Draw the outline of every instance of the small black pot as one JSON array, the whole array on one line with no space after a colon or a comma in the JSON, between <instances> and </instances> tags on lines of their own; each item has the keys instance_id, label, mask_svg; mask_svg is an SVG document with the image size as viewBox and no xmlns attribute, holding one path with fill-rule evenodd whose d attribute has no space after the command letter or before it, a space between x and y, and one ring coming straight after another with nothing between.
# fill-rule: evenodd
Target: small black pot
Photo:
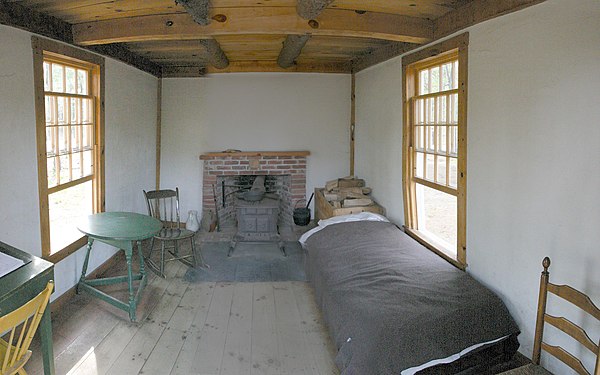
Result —
<instances>
[{"instance_id":1,"label":"small black pot","mask_svg":"<svg viewBox=\"0 0 600 375\"><path fill-rule=\"evenodd\" d=\"M309 208L305 208L303 207L301 208L295 208L293 211L293 219L295 224L300 226L304 226L308 225L310 221L310 217L311 213Z\"/></svg>"}]
</instances>

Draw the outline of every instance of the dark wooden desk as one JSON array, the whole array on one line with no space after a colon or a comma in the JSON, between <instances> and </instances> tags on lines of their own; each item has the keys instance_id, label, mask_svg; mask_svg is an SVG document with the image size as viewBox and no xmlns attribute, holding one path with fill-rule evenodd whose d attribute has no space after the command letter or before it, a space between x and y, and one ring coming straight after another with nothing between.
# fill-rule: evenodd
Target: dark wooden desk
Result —
<instances>
[{"instance_id":1,"label":"dark wooden desk","mask_svg":"<svg viewBox=\"0 0 600 375\"><path fill-rule=\"evenodd\" d=\"M54 265L47 261L17 249L0 241L0 251L11 256L25 261L29 263L6 275L0 278L0 316L4 315L18 308L39 294L46 286L49 281L54 279ZM51 319L50 305L48 305L42 317L39 328L41 337L41 343L44 371L45 375L54 375L54 366L52 340Z\"/></svg>"}]
</instances>

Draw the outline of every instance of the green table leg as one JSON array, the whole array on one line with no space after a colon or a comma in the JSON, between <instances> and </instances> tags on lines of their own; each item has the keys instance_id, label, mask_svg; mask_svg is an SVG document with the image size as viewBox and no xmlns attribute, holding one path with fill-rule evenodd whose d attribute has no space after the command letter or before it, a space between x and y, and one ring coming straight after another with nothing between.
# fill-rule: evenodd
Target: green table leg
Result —
<instances>
[{"instance_id":1,"label":"green table leg","mask_svg":"<svg viewBox=\"0 0 600 375\"><path fill-rule=\"evenodd\" d=\"M41 348L42 352L44 373L46 375L55 375L54 359L52 341L51 317L50 308L49 304L42 316L39 328L40 330L41 344Z\"/></svg>"},{"instance_id":2,"label":"green table leg","mask_svg":"<svg viewBox=\"0 0 600 375\"><path fill-rule=\"evenodd\" d=\"M89 237L88 240L87 248L81 275L80 280L76 288L76 293L79 294L80 292L80 283L84 283L89 261L90 254L94 240L93 238Z\"/></svg>"},{"instance_id":3,"label":"green table leg","mask_svg":"<svg viewBox=\"0 0 600 375\"><path fill-rule=\"evenodd\" d=\"M123 249L125 252L127 267L128 284L129 296L128 303L129 301L129 312L130 319L133 323L136 319L135 312L136 314L136 300L134 296L133 282L132 263L132 257L133 247L131 243L128 243L127 249Z\"/></svg>"}]
</instances>

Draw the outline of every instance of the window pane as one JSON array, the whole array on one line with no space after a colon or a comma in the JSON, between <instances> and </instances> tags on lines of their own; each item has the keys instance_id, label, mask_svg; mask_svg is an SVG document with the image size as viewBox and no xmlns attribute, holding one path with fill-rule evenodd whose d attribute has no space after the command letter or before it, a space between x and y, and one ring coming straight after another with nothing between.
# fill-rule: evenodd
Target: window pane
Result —
<instances>
[{"instance_id":1,"label":"window pane","mask_svg":"<svg viewBox=\"0 0 600 375\"><path fill-rule=\"evenodd\" d=\"M453 89L458 89L458 61L455 61L453 64Z\"/></svg>"},{"instance_id":2,"label":"window pane","mask_svg":"<svg viewBox=\"0 0 600 375\"><path fill-rule=\"evenodd\" d=\"M47 159L47 168L48 184L48 188L51 188L58 185L57 174L56 157L52 157Z\"/></svg>"},{"instance_id":3,"label":"window pane","mask_svg":"<svg viewBox=\"0 0 600 375\"><path fill-rule=\"evenodd\" d=\"M452 89L453 74L452 69L453 64L450 62L451 63L444 64L442 67L442 89L443 91Z\"/></svg>"},{"instance_id":4,"label":"window pane","mask_svg":"<svg viewBox=\"0 0 600 375\"><path fill-rule=\"evenodd\" d=\"M422 185L418 184L416 186L418 225L418 230L440 244L451 255L456 256L457 236L457 201L456 197Z\"/></svg>"},{"instance_id":5,"label":"window pane","mask_svg":"<svg viewBox=\"0 0 600 375\"><path fill-rule=\"evenodd\" d=\"M435 126L425 126L427 134L426 137L426 147L427 151L433 153L435 150L435 141L434 143L435 135Z\"/></svg>"},{"instance_id":6,"label":"window pane","mask_svg":"<svg viewBox=\"0 0 600 375\"><path fill-rule=\"evenodd\" d=\"M449 129L450 132L449 137L449 151L450 155L455 156L459 155L458 154L458 127L456 126L450 126Z\"/></svg>"},{"instance_id":7,"label":"window pane","mask_svg":"<svg viewBox=\"0 0 600 375\"><path fill-rule=\"evenodd\" d=\"M435 67L431 68L431 76L430 91L431 93L435 93L440 91L440 70L438 65L437 67Z\"/></svg>"},{"instance_id":8,"label":"window pane","mask_svg":"<svg viewBox=\"0 0 600 375\"><path fill-rule=\"evenodd\" d=\"M93 123L93 103L92 99L83 99L81 105L82 106L81 113L81 123L84 124L89 124Z\"/></svg>"},{"instance_id":9,"label":"window pane","mask_svg":"<svg viewBox=\"0 0 600 375\"><path fill-rule=\"evenodd\" d=\"M442 156L437 156L437 175L436 182L442 185L446 185L446 170L447 158Z\"/></svg>"},{"instance_id":10,"label":"window pane","mask_svg":"<svg viewBox=\"0 0 600 375\"><path fill-rule=\"evenodd\" d=\"M59 156L60 170L59 180L59 184L63 184L68 182L71 180L70 175L70 170L69 155L61 155L63 156Z\"/></svg>"},{"instance_id":11,"label":"window pane","mask_svg":"<svg viewBox=\"0 0 600 375\"><path fill-rule=\"evenodd\" d=\"M70 123L73 124L77 124L80 122L78 118L78 108L80 105L81 99L77 98L71 98L69 99L70 103Z\"/></svg>"},{"instance_id":12,"label":"window pane","mask_svg":"<svg viewBox=\"0 0 600 375\"><path fill-rule=\"evenodd\" d=\"M87 95L89 94L88 89L88 72L84 70L78 69L77 72L77 93L83 95Z\"/></svg>"},{"instance_id":13,"label":"window pane","mask_svg":"<svg viewBox=\"0 0 600 375\"><path fill-rule=\"evenodd\" d=\"M439 126L437 130L438 132L438 144L437 142L438 148L438 153L445 154L447 150L446 146L447 138L447 127L445 126Z\"/></svg>"},{"instance_id":14,"label":"window pane","mask_svg":"<svg viewBox=\"0 0 600 375\"><path fill-rule=\"evenodd\" d=\"M83 142L82 147L86 150L90 150L92 149L93 143L92 125L85 125L81 127L83 132L82 137Z\"/></svg>"},{"instance_id":15,"label":"window pane","mask_svg":"<svg viewBox=\"0 0 600 375\"><path fill-rule=\"evenodd\" d=\"M51 89L51 79L50 64L44 61L43 65L44 85L44 90L46 91L50 91Z\"/></svg>"},{"instance_id":16,"label":"window pane","mask_svg":"<svg viewBox=\"0 0 600 375\"><path fill-rule=\"evenodd\" d=\"M420 72L419 82L420 84L419 91L419 95L428 94L429 92L429 72L428 70L424 70Z\"/></svg>"},{"instance_id":17,"label":"window pane","mask_svg":"<svg viewBox=\"0 0 600 375\"><path fill-rule=\"evenodd\" d=\"M74 68L70 67L65 67L66 90L67 93L76 93L76 71Z\"/></svg>"},{"instance_id":18,"label":"window pane","mask_svg":"<svg viewBox=\"0 0 600 375\"><path fill-rule=\"evenodd\" d=\"M425 179L429 180L434 181L434 156L432 155L427 154L426 157Z\"/></svg>"},{"instance_id":19,"label":"window pane","mask_svg":"<svg viewBox=\"0 0 600 375\"><path fill-rule=\"evenodd\" d=\"M458 123L458 98L457 94L454 94L450 96L451 106L450 111L451 109L451 121L454 125Z\"/></svg>"},{"instance_id":20,"label":"window pane","mask_svg":"<svg viewBox=\"0 0 600 375\"><path fill-rule=\"evenodd\" d=\"M450 158L449 160L450 164L449 177L450 181L449 182L449 186L456 188L457 186L457 159L455 158Z\"/></svg>"},{"instance_id":21,"label":"window pane","mask_svg":"<svg viewBox=\"0 0 600 375\"><path fill-rule=\"evenodd\" d=\"M425 146L424 147L425 133L425 127L421 126L417 126L416 128L415 126L415 138L416 136L415 142L416 146L416 150L421 151L423 151Z\"/></svg>"},{"instance_id":22,"label":"window pane","mask_svg":"<svg viewBox=\"0 0 600 375\"><path fill-rule=\"evenodd\" d=\"M92 182L89 181L78 185L49 195L50 240L51 242L51 254L56 252L83 236L76 228L77 223L85 216L92 214Z\"/></svg>"},{"instance_id":23,"label":"window pane","mask_svg":"<svg viewBox=\"0 0 600 375\"><path fill-rule=\"evenodd\" d=\"M93 161L92 158L92 151L87 151L83 152L83 176L93 175L92 174Z\"/></svg>"},{"instance_id":24,"label":"window pane","mask_svg":"<svg viewBox=\"0 0 600 375\"><path fill-rule=\"evenodd\" d=\"M56 97L57 105L56 109L57 111L57 120L58 124L66 124L67 122L67 106L66 101L67 103L67 98L62 97L58 97L57 99Z\"/></svg>"},{"instance_id":25,"label":"window pane","mask_svg":"<svg viewBox=\"0 0 600 375\"><path fill-rule=\"evenodd\" d=\"M64 69L62 65L56 64L52 64L52 91L55 92L63 92L64 90L64 84L63 77Z\"/></svg>"},{"instance_id":26,"label":"window pane","mask_svg":"<svg viewBox=\"0 0 600 375\"><path fill-rule=\"evenodd\" d=\"M447 96L443 96L436 98L437 112L437 123L440 124L445 124L447 121Z\"/></svg>"},{"instance_id":27,"label":"window pane","mask_svg":"<svg viewBox=\"0 0 600 375\"><path fill-rule=\"evenodd\" d=\"M415 169L415 176L419 178L423 178L424 167L424 162L425 154L417 152L416 154Z\"/></svg>"}]
</instances>

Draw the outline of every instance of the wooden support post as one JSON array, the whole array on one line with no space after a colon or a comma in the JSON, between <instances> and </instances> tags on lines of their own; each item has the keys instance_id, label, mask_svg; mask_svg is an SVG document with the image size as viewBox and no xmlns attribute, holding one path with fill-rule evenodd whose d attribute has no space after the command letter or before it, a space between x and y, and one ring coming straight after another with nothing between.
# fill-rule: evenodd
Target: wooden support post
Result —
<instances>
[{"instance_id":1,"label":"wooden support post","mask_svg":"<svg viewBox=\"0 0 600 375\"><path fill-rule=\"evenodd\" d=\"M218 42L214 39L203 39L199 42L206 50L208 54L208 59L211 65L219 69L223 69L229 66L229 61L223 50L221 48Z\"/></svg>"},{"instance_id":2,"label":"wooden support post","mask_svg":"<svg viewBox=\"0 0 600 375\"><path fill-rule=\"evenodd\" d=\"M210 22L209 16L210 2L209 0L176 0L176 3L181 5L185 8L186 12L190 14L195 22L201 25L208 25Z\"/></svg>"},{"instance_id":3,"label":"wooden support post","mask_svg":"<svg viewBox=\"0 0 600 375\"><path fill-rule=\"evenodd\" d=\"M354 177L355 171L355 104L356 106L355 97L355 74L354 71L351 75L351 112L350 135L350 175Z\"/></svg>"},{"instance_id":4,"label":"wooden support post","mask_svg":"<svg viewBox=\"0 0 600 375\"><path fill-rule=\"evenodd\" d=\"M285 69L290 67L294 64L296 59L300 54L303 48L307 42L310 38L310 35L306 34L302 35L288 35L283 43L283 46L278 57L277 62L279 66Z\"/></svg>"},{"instance_id":5,"label":"wooden support post","mask_svg":"<svg viewBox=\"0 0 600 375\"><path fill-rule=\"evenodd\" d=\"M307 19L313 19L317 17L323 10L333 2L333 0L297 0L297 12L302 18Z\"/></svg>"},{"instance_id":6,"label":"wooden support post","mask_svg":"<svg viewBox=\"0 0 600 375\"><path fill-rule=\"evenodd\" d=\"M160 190L160 177L161 155L161 139L162 103L162 78L157 79L157 100L156 137L156 190Z\"/></svg>"}]
</instances>

